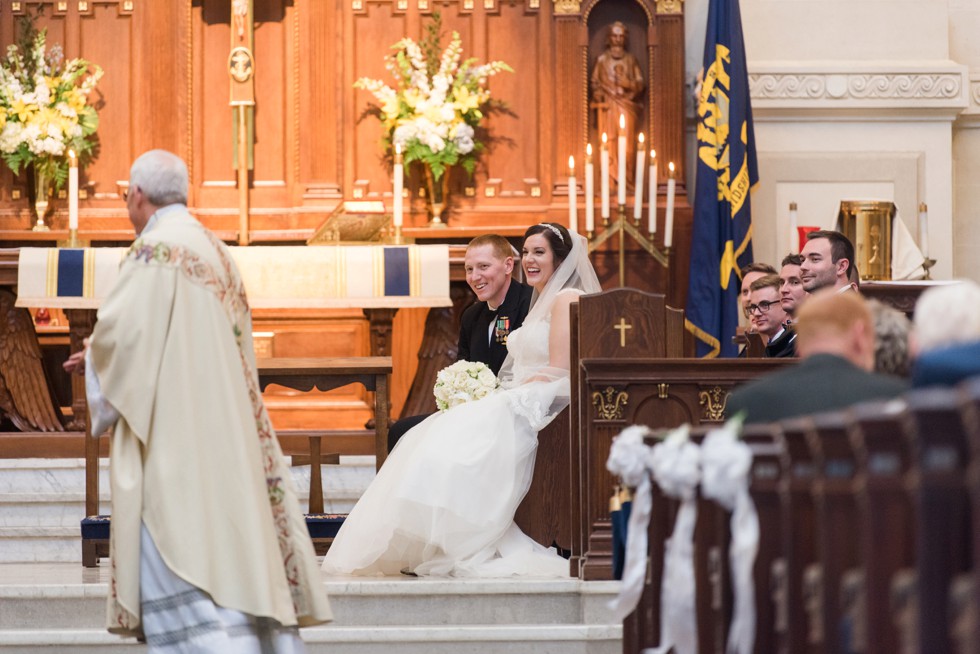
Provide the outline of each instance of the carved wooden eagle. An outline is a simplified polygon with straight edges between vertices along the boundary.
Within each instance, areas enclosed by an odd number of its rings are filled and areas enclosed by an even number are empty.
[[[20,431],[64,431],[61,412],[55,400],[42,363],[42,356],[30,312],[22,308],[15,307],[15,295],[7,290],[0,290],[0,408]]]

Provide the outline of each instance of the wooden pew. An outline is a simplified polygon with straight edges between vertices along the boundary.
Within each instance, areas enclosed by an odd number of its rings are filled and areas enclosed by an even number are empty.
[[[694,532],[694,567],[697,616],[698,648],[703,652],[725,652],[733,604],[728,548],[730,540],[730,514],[713,500],[705,498],[699,490],[697,505],[697,520]],[[702,427],[692,431],[691,440],[700,446],[711,427]]]
[[[960,412],[961,404],[957,394],[947,389],[936,388],[909,392],[905,397],[910,418],[907,434],[913,459],[909,488],[913,502],[915,521],[916,577],[911,587],[912,608],[904,614],[903,634],[912,639],[901,643],[905,651],[950,651],[948,598],[953,578],[969,569],[971,556],[969,541],[970,515],[966,483],[966,471],[969,459],[966,429]],[[907,586],[898,592],[908,595],[910,590]]]
[[[608,516],[608,498],[615,481],[605,467],[612,439],[625,427],[632,424],[644,424],[654,429],[671,428],[687,423],[694,425],[721,423],[724,418],[724,408],[731,390],[739,384],[794,363],[785,359],[726,360],[633,358],[629,359],[598,358],[579,360],[578,401],[581,408],[580,457],[571,478],[580,484],[579,503],[576,508],[573,537],[584,553],[579,575],[584,579],[611,579],[611,540]]]
[[[911,469],[909,441],[904,435],[908,418],[903,407],[886,402],[871,402],[855,407],[850,435],[858,466],[855,488],[858,502],[859,546],[863,569],[862,583],[863,609],[860,613],[863,624],[854,626],[863,636],[855,640],[864,643],[866,654],[889,654],[899,651],[899,635],[891,618],[890,603],[890,586],[897,573],[914,565],[914,544],[912,538],[912,508],[906,485]]]
[[[815,415],[806,438],[815,463],[816,475],[813,491],[816,521],[818,568],[809,568],[814,576],[806,582],[817,584],[809,589],[816,594],[820,610],[808,613],[808,620],[820,621],[819,632],[823,634],[822,652],[830,653],[862,651],[863,642],[856,642],[854,636],[855,610],[853,604],[857,601],[860,559],[858,548],[858,511],[855,492],[855,483],[857,464],[850,440],[848,414],[840,412]],[[845,607],[845,580],[850,590],[851,602]],[[855,529],[841,529],[842,525],[853,525]]]
[[[962,612],[954,616],[954,638],[957,652],[974,652],[980,650],[980,573],[980,515],[980,377],[962,383],[961,410],[963,420],[969,436],[971,459],[967,475],[967,481],[971,503],[971,541],[973,566],[969,574],[961,576],[957,584],[958,597],[957,606]]]
[[[619,361],[637,358],[680,357],[684,355],[685,332],[682,311],[667,306],[664,296],[627,288],[621,288],[581,297],[571,314],[572,364],[575,369],[571,374],[570,488],[572,525],[571,530],[572,574],[585,574],[589,578],[611,578],[611,532],[608,526],[608,499],[613,487],[611,476],[604,470],[611,436],[607,437],[604,449],[592,450],[590,443],[582,440],[583,427],[592,415],[595,400],[590,392],[582,387],[582,360],[601,357]],[[606,520],[591,546],[591,573],[583,572],[584,554],[589,548],[593,522],[597,520]],[[611,398],[605,415],[616,414],[615,398]]]
[[[776,652],[778,647],[778,634],[785,630],[786,617],[785,594],[785,558],[781,555],[785,528],[781,506],[780,485],[786,459],[781,433],[777,425],[769,424],[746,425],[741,438],[752,450],[753,460],[750,476],[751,484],[750,493],[758,514],[760,529],[759,547],[754,569],[755,601],[757,622],[755,651],[761,653]]]
[[[786,620],[783,631],[776,630],[779,650],[793,654],[822,651],[823,635],[820,622],[807,620],[807,605],[813,601],[805,595],[803,583],[805,571],[817,562],[815,505],[811,489],[816,477],[816,464],[806,439],[811,427],[811,421],[808,417],[786,421],[781,424],[784,462],[784,474],[780,482],[782,523],[789,527],[784,531],[782,551],[785,562],[785,580],[776,579],[777,586],[785,586],[784,607],[776,610],[785,612]]]

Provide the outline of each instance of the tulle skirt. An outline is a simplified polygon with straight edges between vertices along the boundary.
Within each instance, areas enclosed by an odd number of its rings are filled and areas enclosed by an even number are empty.
[[[348,517],[322,563],[328,574],[395,575],[407,569],[419,575],[483,577],[529,576],[568,577],[568,561],[526,536],[513,522],[514,513],[530,486],[537,444],[537,433],[567,402],[568,378],[547,382],[537,382],[497,392],[485,398],[431,416],[401,438],[376,477]]]

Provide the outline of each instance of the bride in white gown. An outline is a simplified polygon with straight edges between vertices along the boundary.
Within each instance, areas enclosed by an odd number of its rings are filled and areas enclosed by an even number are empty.
[[[558,577],[569,576],[568,561],[529,538],[512,522],[515,512],[530,486],[537,445],[537,433],[569,403],[569,305],[581,294],[601,291],[583,238],[554,223],[541,223],[526,230],[521,260],[528,283],[534,287],[531,309],[521,328],[511,333],[507,341],[508,356],[500,372],[501,388],[485,398],[432,415],[403,437],[346,520],[322,563],[329,574],[394,575],[409,570],[419,575],[499,577],[517,575]]]

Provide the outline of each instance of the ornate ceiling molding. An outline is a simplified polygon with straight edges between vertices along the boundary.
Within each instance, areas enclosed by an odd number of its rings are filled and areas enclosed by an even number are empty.
[[[820,114],[827,118],[882,120],[891,120],[896,113],[950,121],[970,105],[972,91],[966,68],[952,62],[941,62],[934,66],[923,66],[916,70],[889,68],[875,69],[866,65],[843,65],[837,62],[822,69],[811,64],[797,67],[790,65],[750,65],[750,86],[754,110],[762,117],[777,118],[803,114]]]
[[[957,122],[958,126],[973,128],[980,128],[980,71],[973,71],[969,77],[969,105],[966,110],[962,113]]]
[[[836,74],[818,75],[784,75],[765,74],[749,76],[753,99],[876,99],[897,100],[920,99],[956,99],[961,95],[962,79],[961,75],[941,74],[905,74],[901,75],[871,74],[840,75]]]

